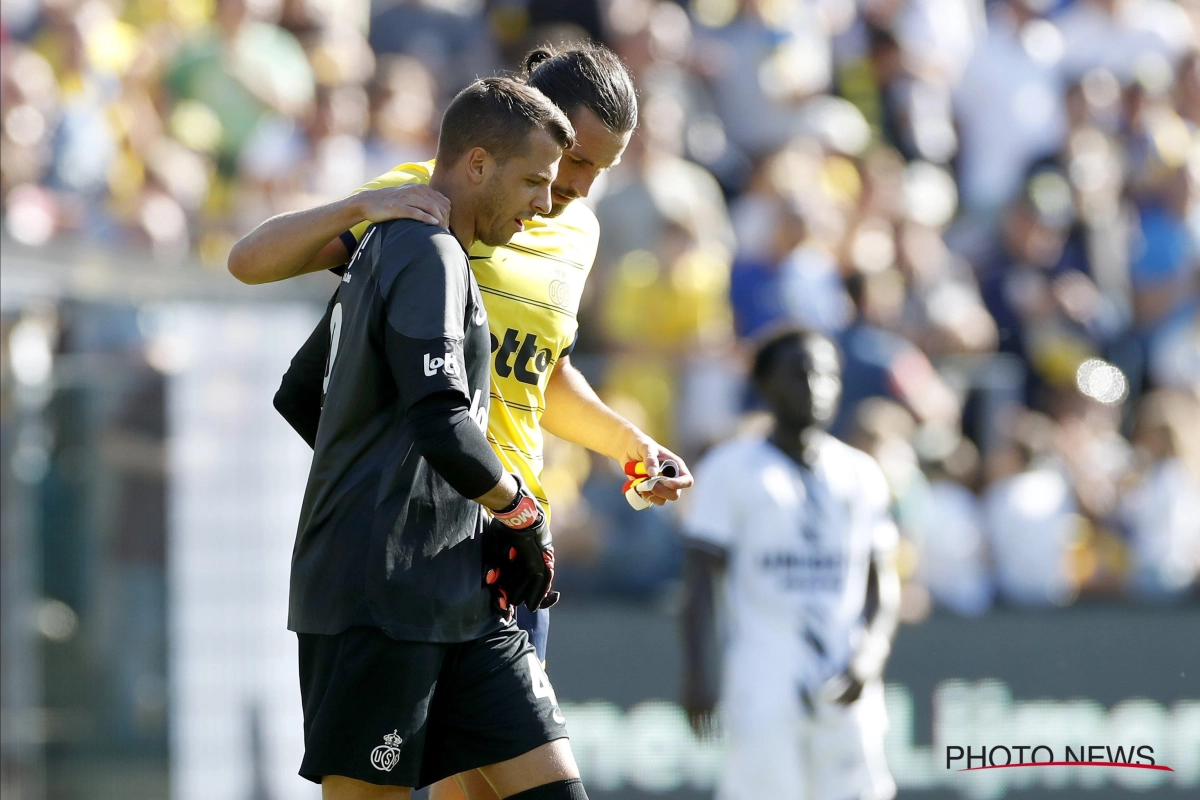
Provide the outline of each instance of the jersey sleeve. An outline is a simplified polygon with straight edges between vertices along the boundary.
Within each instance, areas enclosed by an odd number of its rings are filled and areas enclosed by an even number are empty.
[[[314,448],[321,412],[322,388],[330,350],[330,335],[332,311],[337,299],[336,290],[328,304],[325,313],[311,334],[292,359],[289,366],[273,399],[273,404],[277,411],[310,446]]]
[[[683,519],[684,536],[697,543],[723,550],[729,550],[734,543],[737,506],[736,485],[737,476],[728,450],[718,448],[700,463],[695,472],[696,489],[692,492]]]
[[[579,332],[577,329],[570,344],[561,351],[559,358],[567,357],[571,355],[577,346],[579,337]]]
[[[371,223],[364,220],[350,229],[342,233],[339,237],[347,248],[349,255],[352,256]]]
[[[349,261],[354,255],[369,223],[363,223],[356,227],[357,235],[349,230],[342,233],[339,237],[347,251],[347,263],[330,268],[329,271],[340,276],[344,275]]]
[[[467,309],[470,294],[469,273],[465,254],[448,233],[429,234],[437,228],[417,223],[402,226],[391,224],[380,245],[379,284],[385,311],[385,348],[398,390],[401,409],[404,413],[424,397],[441,392],[453,392],[469,399],[463,348]]]

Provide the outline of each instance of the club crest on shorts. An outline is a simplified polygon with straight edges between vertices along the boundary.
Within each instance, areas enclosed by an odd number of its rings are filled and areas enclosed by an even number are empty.
[[[397,765],[400,755],[400,750],[403,740],[394,729],[393,733],[383,736],[384,744],[376,747],[372,750],[370,758],[372,766],[382,771],[389,772]]]

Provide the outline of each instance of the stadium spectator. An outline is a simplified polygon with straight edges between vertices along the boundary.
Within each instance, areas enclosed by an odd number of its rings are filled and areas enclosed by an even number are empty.
[[[219,124],[218,164],[223,175],[233,174],[239,153],[268,109],[292,118],[301,115],[313,100],[314,86],[312,70],[298,41],[287,31],[275,25],[252,19],[245,0],[218,0],[213,23],[188,36],[172,61],[165,76],[165,88],[176,101],[188,100],[200,103],[211,110]]]
[[[924,353],[897,332],[905,294],[904,277],[898,270],[890,267],[873,274],[854,273],[847,281],[848,290],[857,310],[857,319],[840,337],[844,363],[844,393],[840,412],[831,429],[837,436],[848,433],[854,411],[860,401],[873,397],[892,398],[904,405],[922,423],[944,426],[957,424],[959,412],[958,400]]]
[[[611,356],[605,388],[637,399],[647,415],[650,435],[680,441],[679,385],[693,365],[719,352],[731,340],[731,322],[728,301],[729,269],[726,253],[705,247],[682,222],[665,222],[654,250],[635,250],[624,257],[610,275],[601,311],[606,339],[615,352]]]
[[[990,4],[987,33],[968,63],[955,92],[954,102],[960,136],[959,179],[963,203],[970,212],[989,216],[998,212],[1020,193],[1022,176],[1034,161],[1059,150],[1065,138],[1066,123],[1062,81],[1057,69],[1063,51],[1062,37],[1055,25],[1038,14],[1031,0],[1003,0]]]
[[[795,251],[807,237],[807,225],[801,214],[791,205],[777,196],[765,194],[742,198],[742,206],[734,211],[744,225],[755,225],[759,234],[752,240],[759,246],[743,246],[732,266],[730,288],[730,297],[737,336],[743,338],[753,338],[785,316],[784,283],[785,264],[796,256]],[[835,272],[832,277],[841,285]],[[746,239],[739,237],[739,246]]]
[[[676,99],[667,94],[644,98],[645,119],[626,150],[620,169],[613,175],[607,194],[597,203],[596,212],[601,224],[601,236],[596,265],[601,286],[605,278],[605,271],[631,251],[655,249],[664,233],[664,227],[671,223],[681,225],[689,236],[706,249],[723,252],[727,258],[735,244],[724,196],[718,183],[706,169],[683,157],[683,134],[681,109]]]
[[[704,54],[700,67],[712,84],[717,110],[732,144],[751,157],[761,157],[787,143],[798,123],[804,101],[823,92],[831,85],[832,73],[831,22],[837,21],[837,15],[824,15],[815,7],[799,4],[778,7],[760,0],[739,0],[733,19],[700,20],[711,24],[700,30],[698,46]]]
[[[909,338],[931,357],[992,352],[997,344],[996,325],[983,302],[976,276],[968,261],[948,248],[942,235],[942,228],[949,219],[937,207],[953,209],[953,185],[947,173],[932,165],[917,162],[907,167],[905,184],[907,201],[905,218],[895,230],[897,263],[904,276],[908,289],[902,326],[909,334]]]
[[[981,505],[977,495],[981,466],[977,449],[967,438],[944,437],[922,460],[929,483],[918,547],[918,578],[929,591],[933,600],[960,615],[972,617],[985,613],[991,607],[994,589]]]
[[[1128,534],[1131,553],[1130,587],[1137,595],[1156,600],[1177,600],[1185,596],[1200,573],[1200,406],[1195,397],[1184,393],[1162,391],[1149,394],[1143,398],[1133,436],[1137,457],[1137,471],[1132,475],[1121,502],[1120,515]]]
[[[1159,57],[1175,60],[1186,51],[1195,47],[1193,23],[1180,4],[1166,0],[1077,0],[1059,15],[1057,22],[1062,31],[1065,45],[1063,68],[1068,76],[1078,76],[1093,68],[1100,67],[1110,70],[1122,80],[1129,80],[1148,58]]]
[[[1003,219],[1000,246],[980,270],[983,298],[999,329],[999,350],[1015,354],[1025,362],[1030,373],[1030,400],[1045,385],[1070,386],[1079,363],[1097,351],[1103,300],[1090,276],[1064,258],[1075,210],[1069,184],[1058,172],[1043,172],[1030,180],[1025,193],[1008,208]]]
[[[441,109],[458,90],[477,76],[490,74],[500,67],[496,43],[481,7],[473,8],[468,4],[419,0],[406,0],[386,5],[372,20],[369,42],[375,54],[404,54],[416,59],[427,67],[432,74],[441,76],[442,82],[438,104]]]
[[[1078,590],[1070,559],[1078,530],[1077,506],[1067,474],[1053,454],[1054,423],[1046,416],[1029,412],[1015,420],[1007,442],[993,457],[989,466],[989,485],[983,497],[984,519],[1000,597],[1006,602],[1018,607],[1043,607],[1067,604],[1075,598]]]

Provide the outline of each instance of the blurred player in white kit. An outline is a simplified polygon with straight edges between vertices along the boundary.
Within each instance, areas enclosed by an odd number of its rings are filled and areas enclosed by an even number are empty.
[[[823,430],[836,413],[841,388],[840,367],[836,347],[821,334],[790,327],[766,339],[754,358],[753,380],[775,423],[769,434],[740,436],[713,449],[695,472],[698,489],[686,514],[684,704],[698,736],[714,733],[717,698],[730,745],[717,800],[891,800],[897,790],[884,762],[883,740],[886,727],[882,675],[896,628],[900,586],[893,558],[899,534],[889,514],[889,488],[873,458],[833,438]],[[720,691],[714,672],[718,589],[723,584]]]

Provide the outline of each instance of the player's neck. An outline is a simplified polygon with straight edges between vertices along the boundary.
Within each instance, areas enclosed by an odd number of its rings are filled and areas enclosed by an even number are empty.
[[[429,182],[429,187],[444,195],[451,203],[449,218],[449,229],[465,250],[470,250],[476,239],[476,225],[474,205],[468,200],[468,194],[461,189],[450,176],[438,171],[436,165]]]
[[[820,429],[814,426],[802,426],[790,425],[777,420],[770,438],[772,443],[780,450],[798,464],[806,467],[810,465],[813,456],[812,449],[817,437],[820,433]]]
[[[476,241],[475,230],[475,216],[472,210],[461,205],[455,206],[453,199],[449,219],[449,225],[450,231],[460,243],[465,250],[469,251]]]

